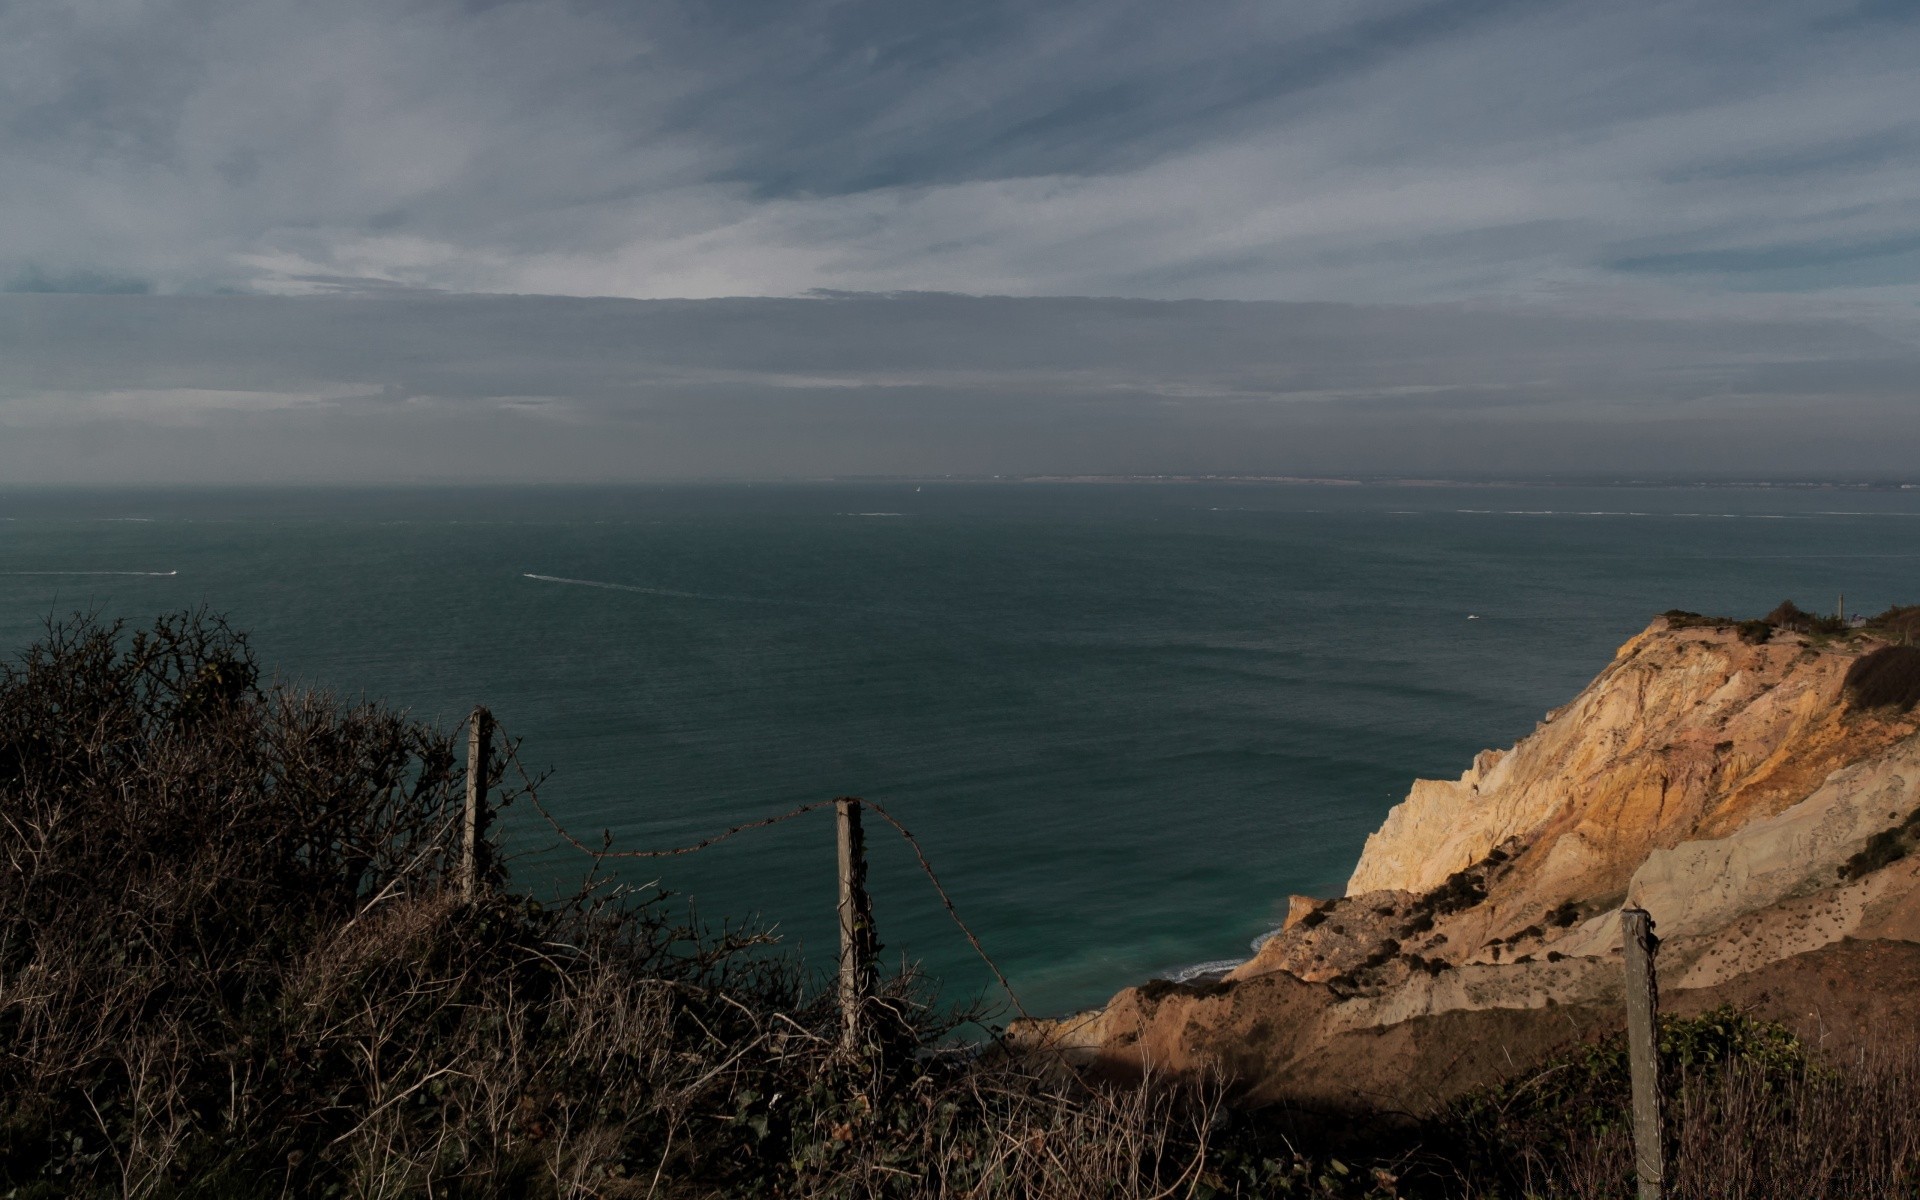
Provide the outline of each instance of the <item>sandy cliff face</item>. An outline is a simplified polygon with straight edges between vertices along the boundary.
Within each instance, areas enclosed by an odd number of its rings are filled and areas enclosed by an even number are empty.
[[[1841,681],[1857,651],[1817,647],[1790,633],[1753,646],[1727,628],[1670,629],[1664,617],[1628,642],[1590,685],[1510,751],[1485,751],[1458,781],[1419,781],[1366,844],[1348,886],[1349,895],[1379,890],[1431,891],[1511,838],[1528,844],[1524,865],[1498,891],[1512,899],[1524,888],[1555,898],[1585,898],[1619,890],[1650,851],[1729,830],[1757,816],[1772,815],[1806,795],[1834,768],[1856,761],[1912,731],[1911,723],[1850,714],[1840,702]]]
[[[1286,928],[1222,981],[1194,989],[1162,984],[1124,991],[1104,1010],[1037,1031],[1084,1060],[1120,1067],[1224,1068],[1257,1092],[1365,1102],[1370,1089],[1402,1087],[1436,1098],[1512,1068],[1550,1044],[1618,1020],[1618,908],[1628,897],[1652,911],[1664,942],[1660,974],[1679,1008],[1753,996],[1800,1020],[1815,982],[1865,972],[1849,984],[1855,1005],[1920,1004],[1890,982],[1920,971],[1920,865],[1865,849],[1920,810],[1920,721],[1912,714],[1851,708],[1841,686],[1849,665],[1876,645],[1868,639],[1826,641],[1783,632],[1755,645],[1730,628],[1671,625],[1662,618],[1627,643],[1594,682],[1509,751],[1484,751],[1458,781],[1420,781],[1367,843],[1344,898],[1313,905],[1295,901]],[[1834,1036],[1818,1005],[1812,1011],[1826,1037]],[[1497,1056],[1477,1041],[1500,1038]]]

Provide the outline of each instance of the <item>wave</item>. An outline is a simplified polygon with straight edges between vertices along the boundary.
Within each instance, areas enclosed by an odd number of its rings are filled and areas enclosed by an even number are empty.
[[[28,571],[3,571],[0,575],[9,576],[124,576],[147,577],[169,577],[178,575],[177,570],[159,571],[97,570],[30,570]]]
[[[1210,960],[1183,967],[1164,973],[1160,977],[1176,983],[1188,983],[1222,975],[1244,964],[1260,953],[1266,943],[1283,932],[1283,926],[1277,925],[1255,936],[1249,943],[1250,957],[1244,958]]]
[[[881,518],[899,518],[905,515],[899,512],[843,512],[835,514],[839,516]]]
[[[1169,973],[1164,977],[1175,983],[1185,984],[1221,976],[1241,965],[1246,960],[1240,959],[1224,959],[1195,964]]]

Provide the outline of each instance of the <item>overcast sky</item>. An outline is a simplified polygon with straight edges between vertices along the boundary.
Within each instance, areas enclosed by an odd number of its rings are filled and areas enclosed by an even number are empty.
[[[19,0],[0,5],[0,329],[0,480],[631,478],[842,474],[1189,472],[1915,474],[1920,450],[1920,9],[1912,4],[1343,0],[1268,2],[709,0],[705,3],[361,0]]]

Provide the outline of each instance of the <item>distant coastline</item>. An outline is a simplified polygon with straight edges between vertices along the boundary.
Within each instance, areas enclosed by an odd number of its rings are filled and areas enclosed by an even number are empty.
[[[740,477],[577,478],[563,483],[507,479],[486,484],[485,491],[534,494],[578,491],[831,486],[858,487],[1020,485],[1270,485],[1356,489],[1664,489],[1878,492],[1891,493],[1920,491],[1920,479],[1744,479],[1661,477],[1483,477],[1461,478],[1385,475],[1307,475],[1244,473],[831,475]],[[239,481],[214,482],[131,478],[110,483],[22,481],[0,482],[0,497],[78,494],[251,494],[454,493],[476,489],[470,481],[441,478],[386,480],[321,481],[291,477],[277,482]]]
[[[1319,476],[1247,474],[1135,474],[1131,475],[1039,475],[881,479],[869,478],[838,478],[824,482],[847,483],[864,482],[1082,484],[1276,484],[1337,487],[1468,488],[1688,488],[1744,490],[1757,489],[1876,491],[1920,491],[1920,482],[1900,481],[1789,480],[1719,480],[1636,478],[1608,479],[1522,478],[1453,479],[1426,477]]]

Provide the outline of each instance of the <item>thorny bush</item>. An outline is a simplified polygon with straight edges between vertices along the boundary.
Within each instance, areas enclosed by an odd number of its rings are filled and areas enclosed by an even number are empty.
[[[787,959],[749,950],[765,937],[692,928],[665,901],[590,878],[573,897],[545,904],[511,892],[493,859],[479,901],[463,902],[452,880],[466,765],[453,737],[381,707],[264,683],[244,637],[200,612],[167,617],[144,631],[83,617],[56,624],[0,680],[0,1196],[549,1196],[830,1195],[1149,1196],[1196,1178],[1214,1108],[1192,1088],[1100,1089],[1009,1055],[943,1051],[939,1039],[977,1013],[935,1010],[911,974],[886,981],[876,998],[876,1045],[850,1057],[837,1050],[838,1012]]]

